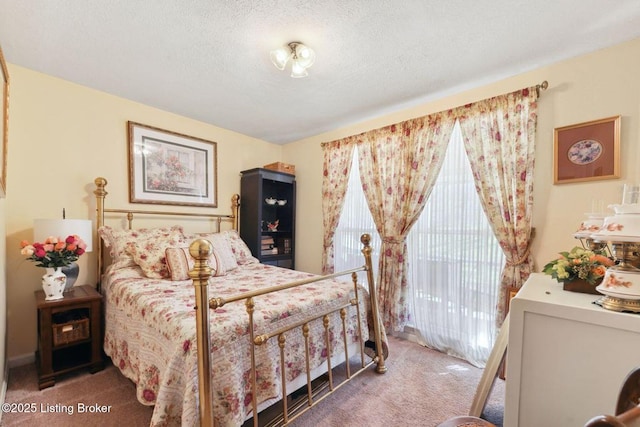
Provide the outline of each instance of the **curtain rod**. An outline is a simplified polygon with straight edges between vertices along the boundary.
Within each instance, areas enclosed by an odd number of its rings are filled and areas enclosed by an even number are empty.
[[[548,82],[549,81],[545,80],[541,82],[542,83],[536,85],[535,87],[537,98],[541,97],[540,96],[540,92],[546,90],[549,86]],[[365,131],[358,134],[347,137],[341,138],[337,140],[331,141],[321,142],[321,146],[323,146],[339,140],[343,140],[347,138],[356,137],[360,135],[363,135],[370,131]],[[409,120],[413,120],[411,119],[406,119]]]
[[[536,85],[535,87],[537,96],[538,98],[540,95],[540,91],[542,90],[546,90],[548,87],[548,80],[547,82],[546,80],[541,83]]]

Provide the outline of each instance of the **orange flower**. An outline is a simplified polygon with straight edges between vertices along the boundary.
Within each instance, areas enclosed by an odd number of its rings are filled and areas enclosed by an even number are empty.
[[[596,266],[592,269],[592,273],[598,276],[604,276],[607,270],[605,266],[601,265],[597,266]]]
[[[590,262],[596,262],[604,265],[608,267],[609,266],[611,266],[615,263],[611,259],[605,256],[597,254],[594,255],[590,257]]]

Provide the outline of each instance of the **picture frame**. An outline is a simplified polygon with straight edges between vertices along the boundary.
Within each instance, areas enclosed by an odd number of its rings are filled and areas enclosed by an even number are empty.
[[[217,207],[217,143],[210,141],[134,122],[128,120],[129,177],[130,203],[137,203],[208,207]]]
[[[0,150],[0,197],[6,197],[7,181],[7,163],[8,141],[9,133],[8,135],[9,105],[9,79],[8,68],[3,55],[2,49],[0,46],[0,141],[1,145]]]
[[[621,115],[560,127],[554,129],[554,184],[560,184],[620,178],[620,137]]]

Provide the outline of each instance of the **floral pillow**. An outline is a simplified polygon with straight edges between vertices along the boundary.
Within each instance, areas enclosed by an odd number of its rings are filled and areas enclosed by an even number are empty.
[[[169,277],[169,271],[166,263],[165,254],[166,247],[173,247],[179,245],[183,242],[183,237],[181,232],[177,231],[172,232],[155,235],[146,236],[127,243],[126,250],[132,257],[134,261],[142,270],[146,277],[156,279],[164,279]]]
[[[103,240],[107,248],[109,248],[113,268],[123,268],[135,266],[136,263],[132,255],[127,249],[128,245],[136,240],[154,237],[162,237],[166,238],[178,236],[182,236],[183,230],[181,226],[155,228],[145,229],[147,228],[137,229],[115,229],[109,226],[103,226],[98,229],[99,235]]]
[[[229,239],[226,234],[220,233],[196,233],[184,236],[190,242],[196,239],[205,239],[210,241],[213,247],[214,252],[218,258],[218,268],[225,273],[219,274],[219,276],[237,268],[238,264]]]
[[[241,265],[253,263],[257,263],[258,259],[253,256],[250,250],[246,244],[241,238],[236,230],[228,230],[221,233],[226,236],[230,243],[232,252],[234,253],[237,263]]]
[[[190,279],[189,278],[188,272],[193,269],[196,261],[191,257],[188,247],[175,247],[171,248],[167,248],[165,252],[166,258],[166,262],[168,267],[170,279],[174,281],[181,281]],[[208,261],[209,266],[212,270],[212,276],[220,276],[226,274],[226,271],[222,270],[215,250],[214,250]]]

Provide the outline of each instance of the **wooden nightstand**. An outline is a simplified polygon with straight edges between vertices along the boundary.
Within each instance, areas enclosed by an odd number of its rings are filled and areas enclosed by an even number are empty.
[[[102,297],[91,285],[75,286],[72,291],[65,293],[63,299],[52,301],[45,301],[45,296],[43,290],[35,291],[38,315],[38,350],[36,354],[36,361],[39,379],[39,390],[55,385],[55,376],[88,366],[92,374],[104,368],[101,346],[102,342],[101,309]]]

